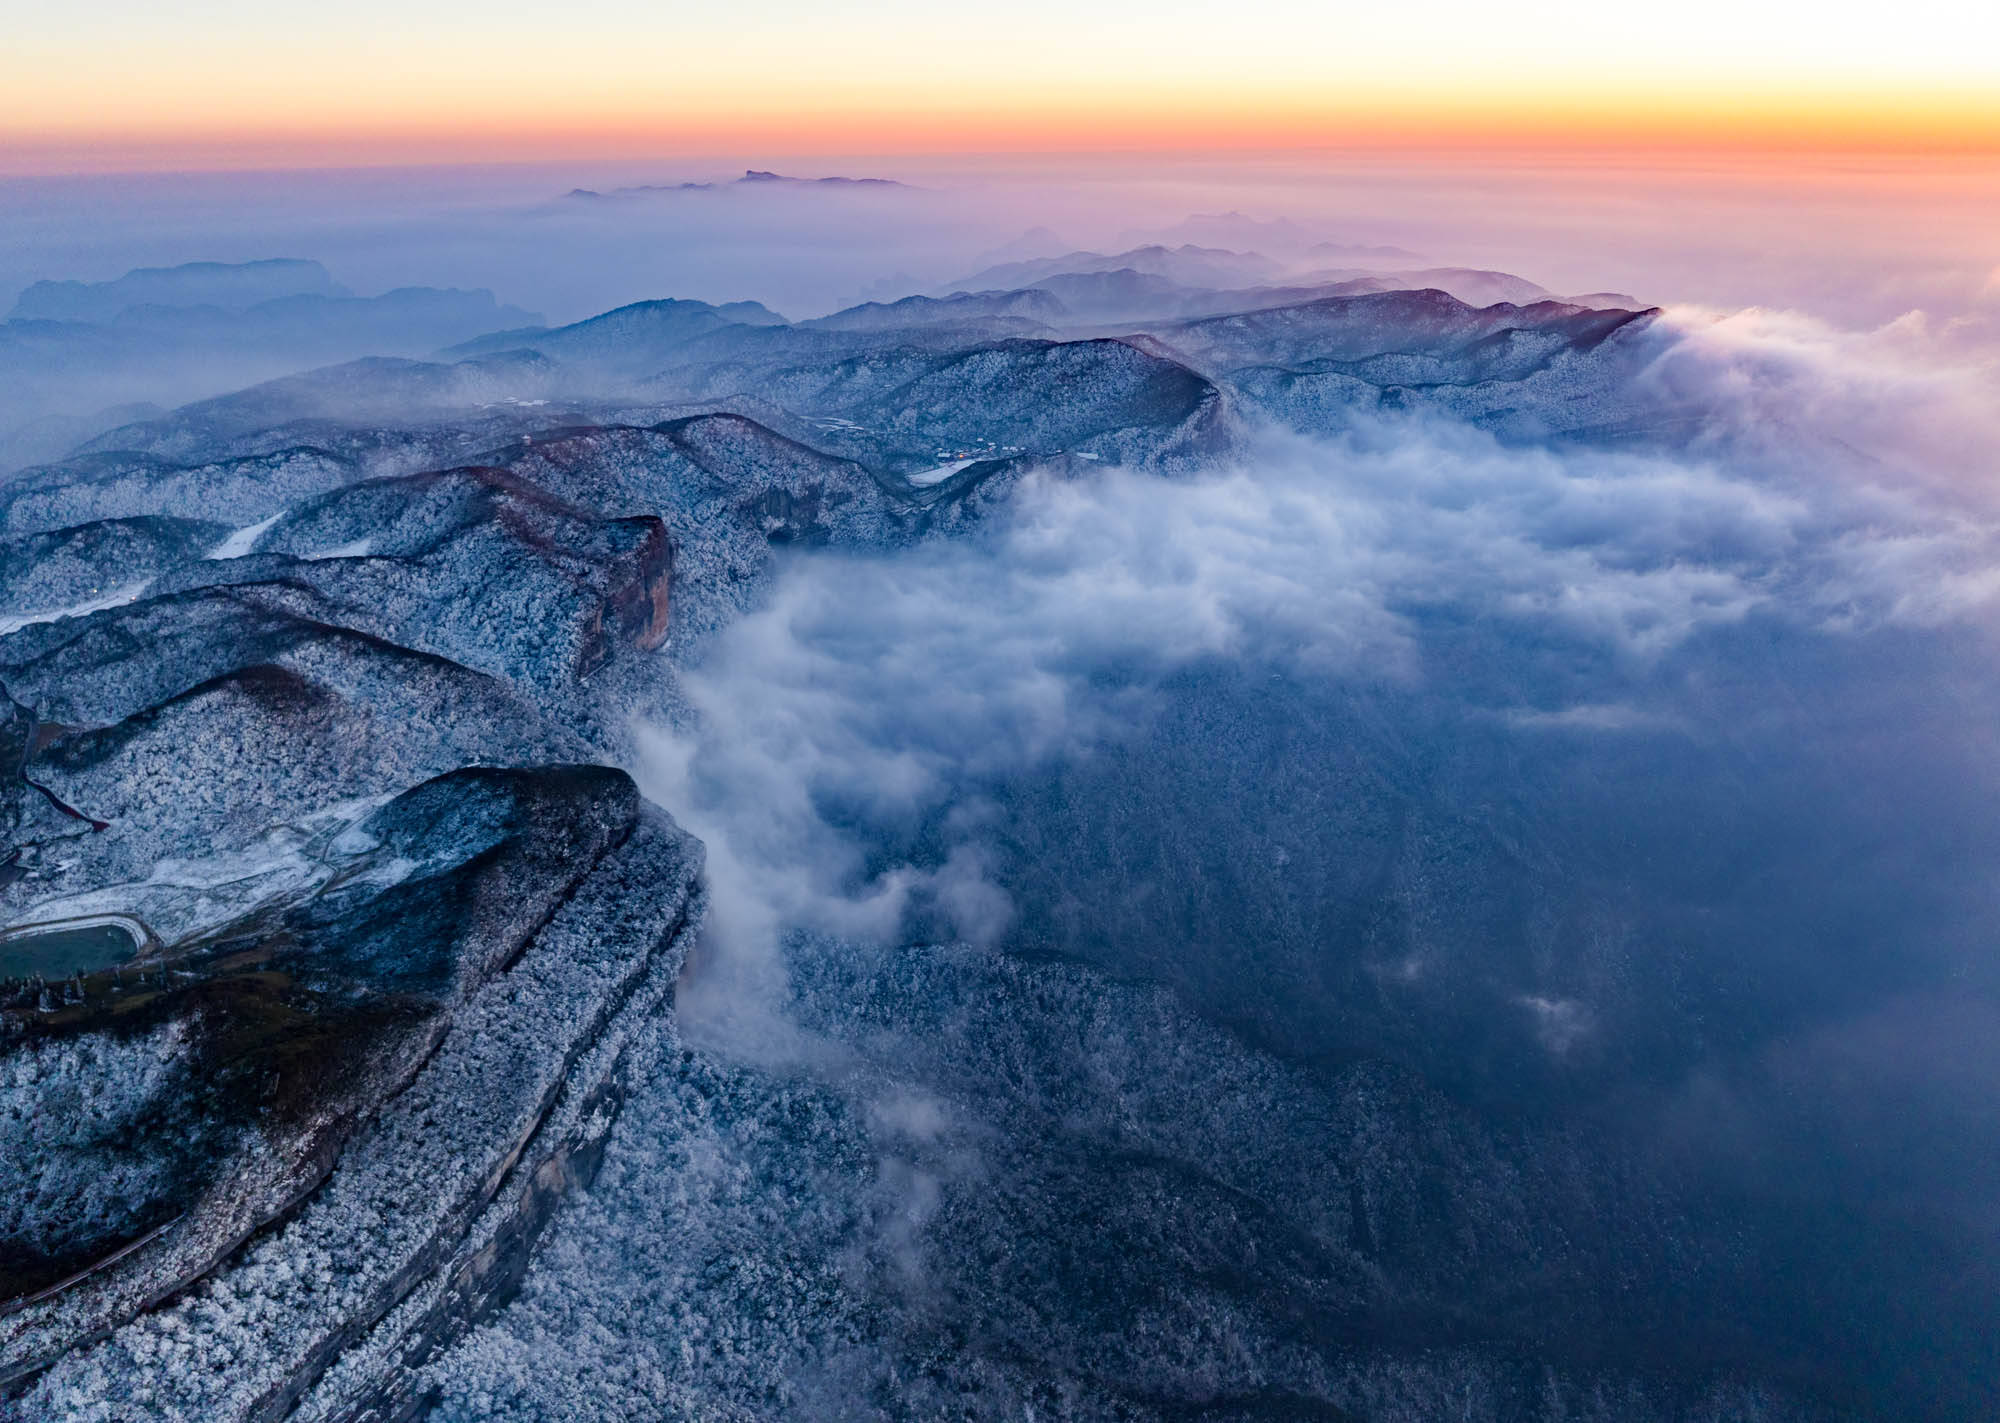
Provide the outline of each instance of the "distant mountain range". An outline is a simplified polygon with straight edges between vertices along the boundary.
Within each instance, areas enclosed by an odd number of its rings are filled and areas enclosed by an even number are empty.
[[[731,182],[690,181],[672,184],[626,186],[606,191],[581,188],[573,189],[563,196],[568,199],[587,201],[653,196],[673,193],[710,192],[747,187],[766,189],[791,187],[825,189],[832,188],[892,190],[908,190],[911,186],[895,180],[871,177],[828,176],[817,178],[802,178],[752,168]]]
[[[1235,211],[1195,214],[1170,227],[1154,230],[1129,230],[1119,240],[1134,247],[1152,244],[1172,246],[1187,245],[1241,249],[1248,248],[1289,258],[1341,259],[1353,262],[1385,262],[1404,265],[1423,261],[1422,255],[1397,246],[1344,243],[1326,240],[1322,234],[1289,218],[1257,219]]]
[[[307,295],[328,298],[349,298],[354,294],[336,281],[319,262],[294,259],[270,259],[243,263],[195,262],[167,268],[138,268],[114,280],[93,282],[38,280],[23,292],[6,319],[84,322],[108,322],[132,307],[151,306],[178,308],[208,306],[237,312],[282,297]]]
[[[1026,287],[1055,275],[1130,270],[1192,286],[1229,287],[1275,278],[1285,271],[1284,264],[1258,254],[1184,244],[1178,247],[1151,244],[1112,254],[1076,250],[1065,255],[1001,263],[950,283],[939,292],[1000,290]]]
[[[1645,304],[1620,292],[1563,299],[1536,283],[1510,273],[1458,266],[1384,272],[1355,267],[1319,269],[1276,283],[1245,284],[1240,274],[1267,274],[1276,264],[1260,256],[1206,248],[1150,246],[1116,254],[1079,252],[994,266],[954,286],[953,301],[976,295],[989,299],[1021,288],[1048,293],[1059,301],[1070,325],[1121,325],[1290,305],[1331,297],[1393,291],[1440,290],[1474,306],[1566,300],[1575,305],[1637,309]]]
[[[1605,417],[1576,394],[1621,379],[1624,346],[1609,338],[1648,326],[1636,303],[1597,310],[1552,300],[1536,285],[1506,273],[1456,272],[1460,286],[1493,285],[1535,300],[1470,304],[1440,287],[1383,290],[1381,278],[1305,287],[1195,288],[1127,269],[1056,274],[1031,287],[867,303],[796,324],[757,302],[715,304],[678,298],[635,303],[562,327],[512,327],[446,346],[429,361],[371,358],[284,378],[106,431],[83,448],[91,452],[141,451],[175,461],[272,452],[280,441],[344,450],[357,421],[369,431],[470,428],[483,441],[527,418],[583,423],[648,418],[685,409],[731,409],[835,457],[853,460],[897,486],[951,463],[1080,456],[1173,468],[1229,442],[1233,411],[1255,410],[1313,432],[1339,427],[1359,409],[1434,403],[1503,430],[1529,410],[1537,427],[1583,428]],[[425,433],[415,443],[423,459],[446,457]]]
[[[538,314],[499,302],[491,291],[408,287],[369,297],[355,296],[316,262],[278,259],[238,264],[203,262],[168,268],[145,268],[105,282],[42,281],[24,291],[0,329],[0,470],[52,457],[112,424],[122,423],[134,403],[171,406],[287,373],[370,355],[418,356],[496,328],[535,325]]]
[[[1562,300],[1580,306],[1637,308],[1645,304],[1626,293],[1603,291],[1565,298],[1539,284],[1507,272],[1460,266],[1418,266],[1420,255],[1400,247],[1332,242],[1290,219],[1262,220],[1228,212],[1193,215],[1168,229],[1126,232],[1125,240],[1151,239],[1118,251],[1067,250],[1053,231],[1040,227],[989,253],[982,269],[932,291],[937,297],[1036,289],[1058,296],[1074,322],[1122,323],[1204,315],[1305,301],[1328,296],[1429,289],[1441,290],[1475,306]]]
[[[801,324],[807,328],[850,331],[886,330],[959,321],[1016,318],[1053,327],[1062,324],[1071,313],[1069,307],[1045,290],[1031,288],[1018,290],[974,293],[960,292],[944,298],[915,295],[891,303],[869,302]]]
[[[29,309],[105,311],[121,296],[192,299],[234,293],[240,301],[289,286],[305,289],[240,305],[127,305],[103,322],[15,320],[0,325],[0,366],[13,368],[13,398],[48,398],[44,386],[107,392],[103,404],[18,426],[0,458],[15,466],[84,446],[198,454],[235,431],[368,416],[392,424],[412,410],[450,410],[551,401],[724,402],[877,468],[919,467],[942,451],[1075,447],[1076,429],[1056,440],[992,413],[1012,408],[1020,373],[1047,364],[1032,352],[1104,337],[1239,385],[1236,396],[1272,408],[1282,395],[1249,368],[1290,370],[1285,391],[1331,379],[1359,398],[1394,385],[1527,380],[1562,351],[1599,339],[1570,318],[1584,307],[1615,312],[1614,328],[1642,305],[1617,295],[1564,304],[1538,284],[1508,273],[1458,267],[1364,274],[1338,267],[1289,284],[1253,281],[1280,266],[1262,255],[1185,244],[1000,263],[968,279],[992,286],[868,303],[797,323],[755,301],[715,304],[678,298],[639,302],[553,329],[483,293],[411,288],[371,298],[324,294],[337,285],[318,263],[202,264],[134,273],[113,283],[40,283]],[[959,414],[918,420],[908,413],[909,391],[934,383],[948,410],[961,399],[944,371],[1000,362]],[[165,411],[241,372],[268,379],[238,394]],[[1169,444],[1182,440],[1200,399],[1173,397]],[[875,404],[893,390],[906,413],[886,426],[872,424]],[[1081,428],[1109,433],[1124,421],[1109,417]],[[1146,457],[1121,436],[1119,457]],[[1478,344],[1505,332],[1504,350]],[[163,373],[190,372],[179,388]]]

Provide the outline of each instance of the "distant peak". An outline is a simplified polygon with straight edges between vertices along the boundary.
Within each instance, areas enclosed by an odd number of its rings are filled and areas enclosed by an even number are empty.
[[[676,183],[648,184],[621,187],[605,191],[580,187],[563,194],[563,201],[598,202],[613,199],[649,198],[673,194],[718,192],[742,187],[759,188],[828,188],[907,189],[910,185],[891,179],[872,177],[829,176],[814,178],[797,177],[766,170],[746,169],[740,177],[730,182],[685,181]]]
[[[239,263],[196,261],[170,267],[138,267],[111,281],[37,281],[22,293],[9,318],[96,322],[110,321],[128,306],[181,307],[209,306],[238,311],[277,298],[307,295],[334,297],[352,296],[319,262],[294,258],[272,258]]]
[[[816,178],[803,178],[762,170],[749,169],[737,180],[738,184],[769,185],[779,184],[809,186],[841,186],[883,188],[904,188],[908,186],[896,180],[872,177],[827,176]]]

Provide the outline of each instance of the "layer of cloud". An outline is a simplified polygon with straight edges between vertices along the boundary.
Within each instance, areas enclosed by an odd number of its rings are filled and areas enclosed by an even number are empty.
[[[1980,477],[1993,368],[1952,350],[1922,358],[1906,327],[1856,336],[1804,318],[1751,313],[1721,320],[1682,315],[1635,397],[1704,412],[1704,426],[1686,451],[1518,447],[1444,420],[1390,420],[1323,441],[1273,431],[1231,464],[1176,481],[1110,468],[1075,479],[1030,475],[984,536],[877,555],[812,555],[793,560],[762,607],[728,630],[683,680],[690,714],[679,726],[642,728],[639,770],[647,789],[705,837],[732,892],[719,895],[718,962],[768,963],[788,927],[882,940],[914,929],[994,943],[1013,920],[1005,885],[992,882],[981,789],[1143,734],[1163,680],[1195,665],[1236,665],[1246,677],[1299,676],[1324,686],[1393,687],[1416,701],[1469,710],[1519,732],[1728,734],[1685,688],[1702,677],[1702,640],[1756,622],[1830,640],[1903,628],[1989,627],[2000,582],[1999,491]]]

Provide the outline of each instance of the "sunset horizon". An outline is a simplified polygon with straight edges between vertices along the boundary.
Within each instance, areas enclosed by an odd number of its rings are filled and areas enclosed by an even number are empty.
[[[1889,24],[1867,15],[1789,4],[1744,7],[1703,0],[1647,20],[1622,20],[1572,0],[1512,13],[1455,0],[1415,13],[1325,11],[1282,0],[1225,17],[1181,1],[1077,10],[1030,0],[1002,22],[947,16],[902,2],[850,13],[779,2],[757,30],[612,0],[586,0],[553,26],[527,12],[477,11],[456,1],[413,9],[370,0],[335,25],[308,7],[285,3],[210,21],[127,3],[48,17],[0,57],[0,171],[18,173],[217,166],[569,159],[749,150],[894,154],[1359,149],[2000,153],[2000,22],[1954,0],[1918,0]]]

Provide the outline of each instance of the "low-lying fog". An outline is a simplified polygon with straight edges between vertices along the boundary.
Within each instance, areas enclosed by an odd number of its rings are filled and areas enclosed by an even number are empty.
[[[1993,301],[2000,202],[1990,160],[1795,156],[1630,158],[1387,155],[1266,158],[1228,155],[1172,160],[824,158],[735,158],[455,169],[0,178],[0,296],[40,278],[110,279],[133,267],[288,256],[318,259],[364,295],[400,286],[490,287],[501,299],[567,322],[625,302],[661,296],[761,300],[795,319],[968,276],[1032,228],[1048,230],[1029,257],[1075,248],[1115,252],[1152,240],[1251,250],[1292,262],[1313,242],[1404,248],[1432,264],[1515,270],[1558,292],[1629,291],[1649,301],[1796,308],[1852,324],[1875,324],[1917,307],[1948,319]],[[730,180],[751,168],[798,176],[889,177],[922,192],[761,189],[666,193],[620,202],[563,201],[567,192]],[[1183,224],[1191,215],[1234,212],[1260,220],[1252,224]]]

